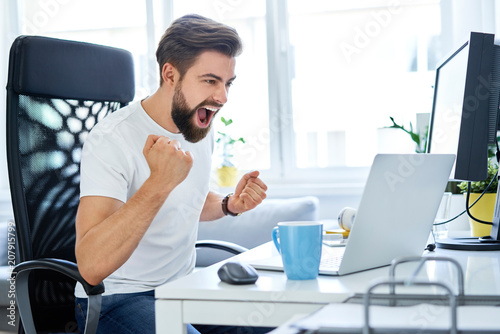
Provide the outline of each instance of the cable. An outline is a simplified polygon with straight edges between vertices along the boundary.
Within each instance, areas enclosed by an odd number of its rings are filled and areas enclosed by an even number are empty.
[[[493,182],[498,175],[498,169],[497,172],[488,185],[478,198],[469,206],[467,206],[469,202],[470,186],[470,181],[468,184],[468,192],[466,208],[466,209],[454,217],[447,220],[443,222],[435,223],[433,224],[434,226],[443,225],[448,223],[456,219],[461,216],[465,213],[467,212],[470,217],[475,220],[476,220],[470,213],[469,209],[473,207],[482,197],[490,187],[493,183]],[[493,223],[489,222],[484,222],[484,224],[488,224],[490,225]]]
[[[470,218],[476,221],[479,220],[472,216],[469,210],[471,208],[478,202],[490,187],[495,179],[498,175],[498,168],[495,175],[487,186],[483,191],[479,197],[469,206],[467,204],[469,203],[470,187],[471,183],[468,181],[468,189],[466,203],[466,209],[454,217],[446,221],[437,223],[433,223],[433,226],[437,226],[446,224],[456,219],[461,216],[466,212],[467,212]],[[432,228],[431,233],[433,240],[433,242],[427,245],[424,250],[431,252],[435,251],[436,245],[436,238],[434,232]],[[486,222],[478,221],[484,224],[492,225],[492,222]],[[497,153],[497,160],[499,156],[500,149]]]
[[[469,217],[470,218],[475,221],[482,224],[489,225],[493,225],[493,223],[487,221],[481,220],[473,216],[470,211],[468,206],[470,195],[471,186],[471,182],[468,182],[467,194],[466,205],[466,210]],[[497,139],[496,142],[496,148],[497,148],[495,156],[497,160],[497,165],[500,161],[500,149],[499,144]],[[483,192],[478,199],[483,196],[485,192],[486,192],[498,175],[498,168],[497,171],[495,175],[492,179],[489,184]],[[474,203],[474,205],[477,201],[477,199]]]
[[[488,225],[492,225],[494,223],[475,218],[470,211],[470,207],[468,206],[470,195],[471,186],[471,182],[468,182],[467,194],[466,201],[466,210],[469,217],[470,218],[475,221],[482,224]],[[488,189],[489,185],[491,185],[492,181],[497,177],[498,173],[498,170],[497,172],[488,186],[483,192],[480,197],[482,197],[487,189]],[[478,201],[476,200],[474,203],[475,203]]]
[[[470,197],[470,192],[471,182],[468,182],[466,204],[466,209],[459,214],[452,218],[443,222],[437,223],[433,223],[433,226],[437,226],[441,225],[446,224],[456,219],[462,215],[467,212],[469,217],[477,222],[489,225],[493,225],[492,222],[488,222],[480,220],[472,216],[469,209],[471,208],[479,201],[492,185],[494,180],[498,177],[500,166],[500,148],[498,140],[495,140],[496,146],[497,149],[495,155],[497,161],[497,165],[499,165],[496,172],[494,177],[492,178],[490,182],[477,199],[469,206],[468,205]],[[434,251],[436,247],[436,238],[434,233],[434,229],[432,229],[431,232],[433,240],[433,243],[428,244],[425,249],[430,252]]]

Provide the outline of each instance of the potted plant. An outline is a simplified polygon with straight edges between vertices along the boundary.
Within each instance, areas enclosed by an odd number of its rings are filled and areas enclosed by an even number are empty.
[[[425,132],[422,133],[414,130],[411,121],[408,129],[403,125],[397,124],[394,118],[390,116],[389,118],[393,124],[390,126],[385,127],[388,128],[392,128],[399,129],[407,133],[415,143],[415,153],[425,153],[427,148],[428,139],[429,133],[429,128],[427,125],[425,128]],[[449,181],[445,190],[447,192],[454,194],[459,194],[460,191],[458,187],[457,188],[458,182],[456,181]]]
[[[491,222],[493,218],[496,199],[496,194],[498,183],[498,178],[496,177],[498,168],[497,164],[491,159],[489,159],[488,166],[488,175],[486,179],[481,181],[471,182],[469,203],[465,204],[469,206],[476,201],[481,194],[486,190],[485,194],[481,198],[481,199],[470,208],[471,215],[476,218],[485,221]],[[480,223],[474,220],[469,217],[469,221],[471,228],[471,235],[474,237],[480,237],[490,235],[491,231],[491,225]],[[460,191],[467,197],[468,182],[465,181],[458,184]],[[486,189],[492,180],[493,181],[489,188]]]
[[[405,132],[410,135],[411,139],[415,142],[416,146],[415,151],[417,153],[425,153],[427,144],[428,131],[428,127],[426,128],[426,132],[422,134],[419,133],[414,131],[412,123],[410,121],[409,127],[410,125],[410,129],[406,129],[404,125],[400,125],[396,123],[393,117],[389,117],[393,124],[390,126],[385,127],[388,128],[392,128],[399,129]]]
[[[241,137],[235,140],[230,134],[221,131],[217,131],[218,135],[216,142],[219,147],[220,152],[221,162],[219,166],[216,171],[217,175],[217,181],[220,187],[230,187],[236,185],[237,175],[237,168],[232,161],[233,156],[234,146],[237,142],[245,143],[245,140]],[[219,118],[224,125],[226,127],[233,123],[232,119],[226,119],[223,117]]]

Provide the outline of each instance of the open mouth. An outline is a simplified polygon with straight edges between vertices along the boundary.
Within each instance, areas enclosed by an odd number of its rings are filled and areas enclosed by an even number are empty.
[[[208,127],[213,117],[219,110],[218,108],[210,107],[202,107],[198,109],[197,110],[197,115],[198,125],[201,127]]]

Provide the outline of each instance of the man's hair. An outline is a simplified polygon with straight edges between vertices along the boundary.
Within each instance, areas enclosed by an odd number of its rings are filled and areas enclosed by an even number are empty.
[[[236,57],[242,52],[242,44],[239,36],[234,28],[228,26],[202,16],[194,14],[190,14],[176,19],[166,31],[159,43],[156,55],[160,70],[160,86],[163,82],[162,73],[163,66],[167,63],[172,64],[180,73],[181,79],[196,60],[201,53],[207,51],[216,51],[230,57]]]

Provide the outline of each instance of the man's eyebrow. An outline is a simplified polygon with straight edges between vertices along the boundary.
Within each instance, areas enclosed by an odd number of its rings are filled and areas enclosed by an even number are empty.
[[[207,78],[207,77],[215,79],[219,81],[223,81],[223,79],[219,76],[212,73],[209,73],[198,76],[201,78]],[[235,80],[236,76],[234,76],[227,81],[230,82],[231,82]]]

